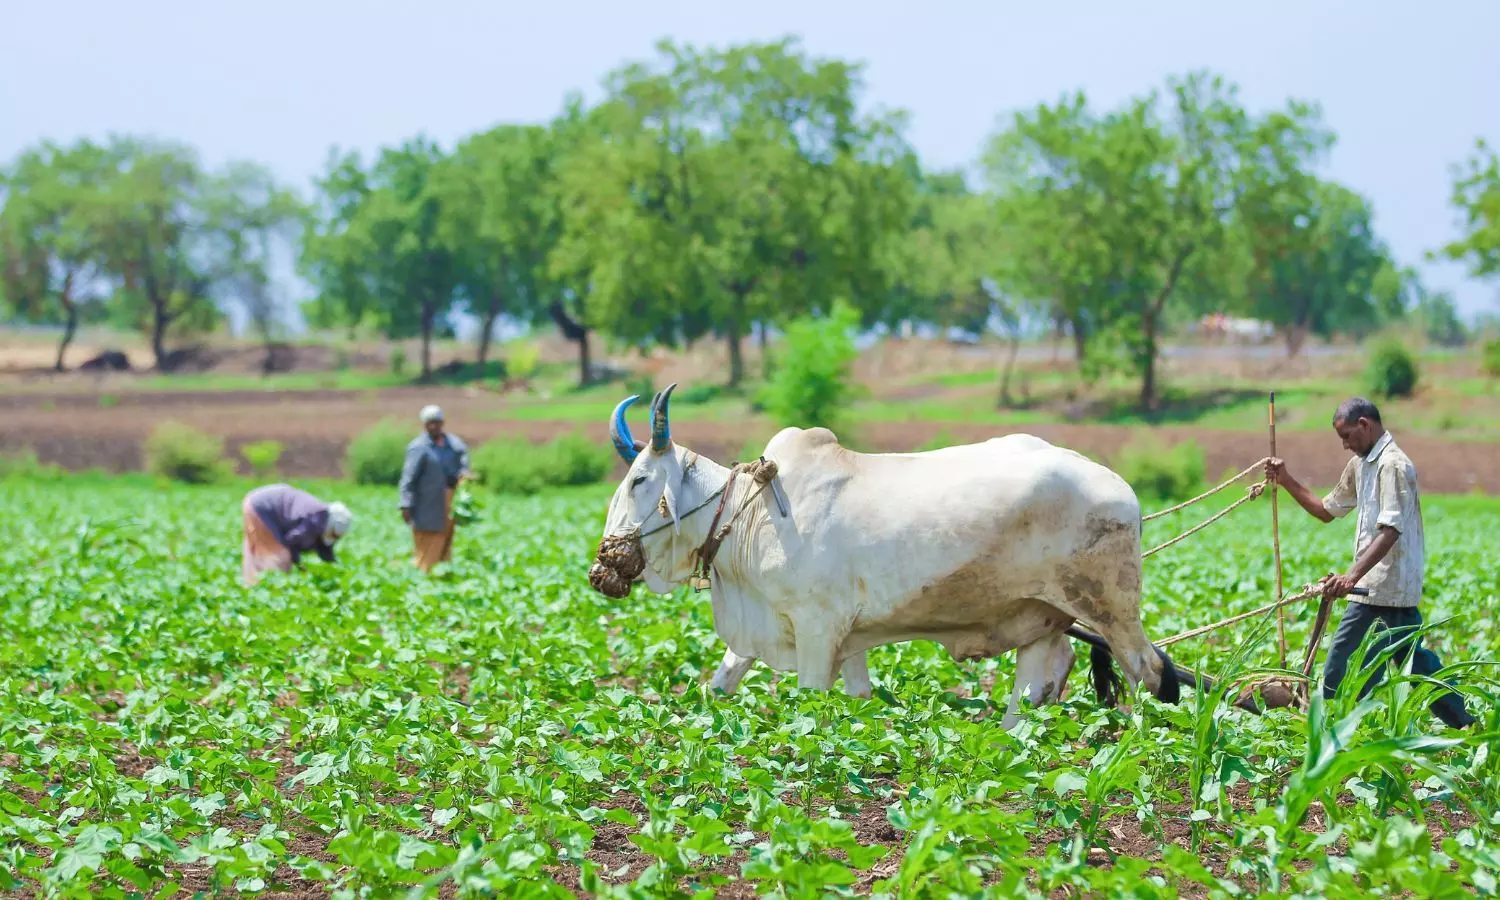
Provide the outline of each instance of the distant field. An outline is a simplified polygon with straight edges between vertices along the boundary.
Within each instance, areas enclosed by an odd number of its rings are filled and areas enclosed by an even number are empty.
[[[219,370],[166,374],[0,373],[0,450],[31,447],[44,459],[72,468],[127,470],[139,466],[141,441],[161,420],[180,420],[226,437],[231,448],[266,437],[284,442],[283,470],[292,475],[337,476],[345,444],[360,430],[387,417],[413,424],[416,409],[431,401],[446,406],[455,430],[472,441],[513,433],[537,439],[575,429],[603,440],[606,416],[622,396],[680,382],[673,419],[708,451],[733,457],[763,444],[778,426],[755,408],[756,380],[733,392],[724,388],[726,361],[720,344],[702,344],[685,353],[597,355],[624,375],[580,391],[570,344],[544,336],[536,369],[525,381],[500,377],[501,363],[516,348],[500,344],[486,376],[472,380],[471,347],[444,342],[433,353],[441,370],[432,383],[415,385],[410,363],[402,375],[381,367],[392,348],[369,345],[297,347],[292,360],[323,367],[260,376],[253,371],[261,350],[243,346],[216,349]],[[1343,457],[1328,425],[1332,409],[1349,394],[1366,392],[1361,348],[1317,346],[1290,360],[1280,346],[1169,346],[1160,367],[1163,386],[1161,407],[1146,415],[1136,407],[1136,379],[1120,374],[1082,385],[1064,346],[1023,346],[1005,402],[1001,403],[999,374],[1006,348],[889,339],[863,352],[855,368],[862,395],[836,430],[848,444],[874,450],[904,450],[1026,429],[1107,460],[1148,429],[1170,442],[1192,439],[1204,446],[1211,474],[1242,467],[1265,453],[1266,392],[1276,390],[1282,450],[1319,474],[1335,473]],[[1449,492],[1500,491],[1500,381],[1481,375],[1475,352],[1425,351],[1415,397],[1381,403],[1391,428],[1418,459],[1425,482]],[[747,368],[753,377],[761,370],[753,344]],[[343,360],[350,368],[325,368]]]

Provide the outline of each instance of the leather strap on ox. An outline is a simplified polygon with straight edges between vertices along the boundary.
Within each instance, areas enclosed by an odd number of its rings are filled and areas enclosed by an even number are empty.
[[[756,461],[735,465],[731,470],[726,484],[719,497],[719,501],[709,527],[708,535],[703,544],[696,552],[696,562],[689,581],[695,593],[709,589],[712,583],[710,575],[714,560],[724,540],[731,532],[731,525],[749,506],[752,500],[774,480],[778,472],[777,464],[760,456]],[[756,488],[741,504],[729,521],[720,528],[719,524],[736,478],[741,474],[749,474],[757,484]]]

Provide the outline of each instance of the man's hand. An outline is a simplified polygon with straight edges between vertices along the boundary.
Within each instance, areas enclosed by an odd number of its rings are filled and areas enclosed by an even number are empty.
[[[1286,473],[1285,461],[1278,458],[1272,458],[1267,460],[1264,467],[1267,480],[1274,484],[1280,484]]]
[[[1324,583],[1322,589],[1322,595],[1327,598],[1335,599],[1347,596],[1356,586],[1358,578],[1351,574],[1330,576]]]
[[[408,508],[402,508],[401,513],[403,520],[406,524],[410,525],[412,521],[412,511]]]
[[[1273,457],[1266,460],[1264,467],[1267,480],[1271,485],[1278,485],[1284,490],[1309,514],[1325,523],[1333,520],[1333,516],[1324,507],[1321,498],[1317,497],[1297,480],[1288,470],[1284,460]]]

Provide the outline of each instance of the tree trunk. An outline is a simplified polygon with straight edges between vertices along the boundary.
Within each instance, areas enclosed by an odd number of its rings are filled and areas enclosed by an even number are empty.
[[[729,387],[736,387],[742,383],[744,372],[744,364],[742,350],[742,337],[737,323],[731,323],[726,334],[730,360],[730,370]]]
[[[75,337],[79,315],[76,306],[68,299],[64,297],[63,302],[66,314],[66,321],[63,335],[59,345],[54,367],[55,371],[60,372],[65,371],[65,353]]]
[[[1018,333],[1013,333],[1009,340],[1009,351],[1003,371],[1000,388],[1000,401],[1003,408],[1012,405],[1010,393],[1010,384],[1018,354],[1020,339]]]
[[[1140,407],[1143,412],[1149,412],[1156,406],[1156,398],[1156,329],[1155,316],[1148,315],[1145,320],[1144,327],[1146,344],[1140,401]]]
[[[431,339],[435,317],[433,307],[429,304],[424,304],[421,315],[421,378],[424,382],[429,379],[431,374]]]
[[[585,329],[578,340],[579,348],[580,374],[579,387],[587,387],[592,381],[590,354],[590,345],[588,333]]]
[[[483,378],[488,355],[488,351],[492,340],[492,331],[499,314],[498,307],[492,307],[486,314],[482,321],[477,352],[477,359],[478,377]]]
[[[736,387],[741,384],[744,374],[744,364],[742,348],[745,298],[743,293],[735,292],[733,302],[732,311],[726,326],[725,338],[728,345],[730,360],[730,372],[729,387]]]
[[[1309,330],[1303,325],[1289,325],[1284,333],[1288,358],[1294,358],[1299,354],[1306,340]]]
[[[1075,352],[1075,362],[1081,367],[1085,360],[1087,349],[1087,331],[1080,318],[1074,316],[1069,321],[1071,328]]]
[[[152,347],[155,359],[155,367],[157,371],[166,371],[164,366],[166,355],[164,344],[165,334],[168,323],[168,319],[163,303],[153,302]]]
[[[562,301],[555,300],[548,306],[548,312],[566,339],[579,344],[580,362],[580,372],[579,387],[587,387],[591,382],[590,350],[588,337],[589,331],[586,326],[569,315]]]
[[[761,361],[762,378],[767,380],[771,378],[772,362],[769,349],[768,330],[768,323],[763,321],[759,323],[758,343]]]
[[[1145,339],[1145,354],[1140,402],[1142,411],[1150,411],[1155,407],[1157,399],[1156,371],[1157,343],[1159,321],[1168,300],[1172,294],[1186,262],[1193,252],[1193,247],[1189,246],[1179,250],[1172,262],[1163,286],[1146,310],[1143,319],[1143,335]]]

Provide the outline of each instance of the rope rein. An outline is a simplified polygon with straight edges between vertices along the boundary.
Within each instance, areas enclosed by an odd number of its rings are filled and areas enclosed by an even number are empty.
[[[1282,597],[1277,601],[1254,610],[1213,623],[1176,634],[1156,642],[1158,646],[1165,647],[1186,639],[1209,633],[1250,618],[1278,611],[1284,607],[1321,593],[1322,584],[1307,583],[1302,590]],[[1179,543],[1219,521],[1241,506],[1260,497],[1271,484],[1268,474],[1260,481],[1248,486],[1245,495],[1214,515],[1174,537],[1143,552],[1143,560]],[[1223,491],[1265,466],[1272,457],[1264,457],[1235,475],[1195,497],[1169,508],[1142,517],[1143,523],[1155,520],[1182,511]],[[1322,631],[1319,627],[1308,656],[1310,660]],[[1326,624],[1326,611],[1322,619]],[[1310,668],[1305,660],[1304,668]]]
[[[1321,583],[1308,583],[1302,590],[1284,597],[1276,602],[1211,624],[1188,630],[1154,642],[1159,646],[1165,647],[1186,639],[1205,634],[1238,622],[1275,611],[1280,608],[1306,599],[1321,593],[1323,587]]]

